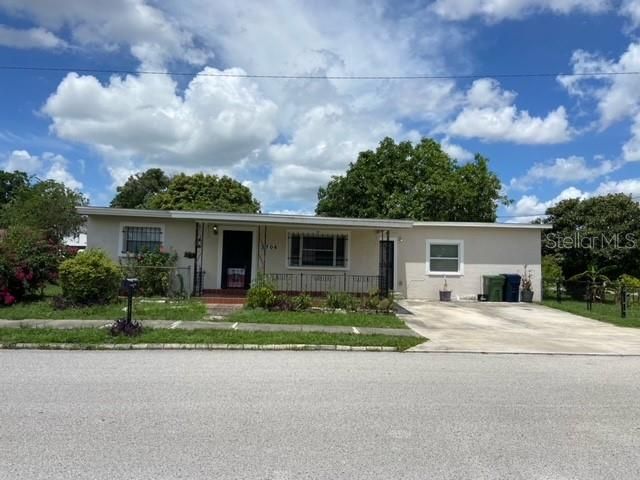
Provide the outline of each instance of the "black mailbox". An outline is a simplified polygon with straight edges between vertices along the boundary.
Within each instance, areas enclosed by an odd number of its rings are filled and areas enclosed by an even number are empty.
[[[122,281],[122,288],[126,290],[131,292],[135,291],[138,287],[139,281],[137,278],[127,278]]]

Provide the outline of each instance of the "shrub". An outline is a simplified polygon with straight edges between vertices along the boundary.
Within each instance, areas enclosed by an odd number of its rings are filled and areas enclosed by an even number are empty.
[[[293,311],[301,311],[308,310],[312,305],[312,300],[310,295],[302,293],[296,296],[290,297],[291,306]]]
[[[61,256],[61,250],[56,244],[46,240],[43,233],[26,227],[10,227],[0,241],[0,305],[11,305],[26,295],[39,293],[47,282],[55,281],[57,277],[57,269]]]
[[[124,265],[127,277],[137,278],[139,281],[139,294],[145,296],[170,296],[173,292],[172,285],[174,280],[175,268],[177,261],[177,254],[160,250],[148,250],[140,253],[127,259]],[[184,294],[183,280],[180,283],[180,295]]]
[[[559,263],[554,256],[550,255],[546,255],[542,257],[542,276],[543,280],[548,281],[554,281],[560,280],[563,276],[562,270]]]
[[[333,309],[340,309],[353,311],[357,310],[357,303],[355,298],[351,295],[345,292],[331,292],[327,294],[326,303],[326,307]]]
[[[59,274],[63,297],[68,301],[74,304],[102,304],[111,302],[118,294],[123,276],[120,267],[101,250],[95,249],[89,249],[74,257],[66,260],[60,265]]]
[[[247,307],[253,309],[257,308],[270,309],[276,305],[278,301],[278,296],[276,296],[274,286],[264,280],[258,279],[247,292]]]
[[[373,310],[377,312],[389,313],[392,309],[394,304],[394,299],[390,296],[387,297],[383,296],[379,290],[372,290],[364,300],[363,298],[363,307],[369,310]]]
[[[386,313],[390,313],[391,309],[393,305],[393,300],[389,298],[382,298],[379,302],[376,310],[380,312]]]
[[[625,274],[624,274],[619,277],[619,282],[627,287],[636,288],[640,288],[640,279],[637,278],[631,275]]]

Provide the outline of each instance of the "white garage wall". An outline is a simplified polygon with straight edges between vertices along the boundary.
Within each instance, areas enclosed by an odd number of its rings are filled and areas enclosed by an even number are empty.
[[[541,231],[536,229],[527,229],[484,227],[430,227],[417,226],[410,230],[393,232],[393,236],[398,237],[398,286],[401,293],[409,298],[437,299],[444,280],[443,275],[430,275],[426,273],[428,240],[464,240],[464,273],[460,275],[447,275],[447,282],[454,298],[473,297],[482,292],[482,275],[513,273],[522,274],[526,263],[533,274],[534,300],[539,301],[541,297]]]

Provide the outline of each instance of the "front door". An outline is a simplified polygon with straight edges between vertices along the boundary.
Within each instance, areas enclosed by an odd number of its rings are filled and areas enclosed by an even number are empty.
[[[392,240],[381,240],[379,244],[379,257],[380,261],[379,268],[379,274],[381,278],[380,283],[381,281],[380,290],[383,292],[387,292],[394,289],[395,281],[395,267],[394,263],[395,253],[395,242]]]
[[[223,237],[222,256],[221,289],[229,288],[248,289],[250,286],[253,243],[253,232],[249,231],[243,231],[225,230],[221,233]]]

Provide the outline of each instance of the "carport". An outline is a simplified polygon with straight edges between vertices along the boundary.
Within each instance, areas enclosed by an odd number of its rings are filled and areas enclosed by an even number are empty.
[[[431,340],[414,348],[413,351],[441,352],[532,353],[603,354],[640,354],[640,330],[616,326],[536,304],[468,302],[445,302],[410,300],[400,300],[400,305],[409,312],[400,315],[410,328]]]

